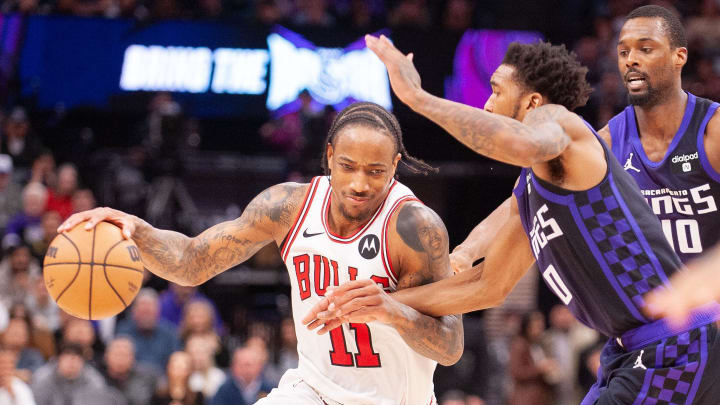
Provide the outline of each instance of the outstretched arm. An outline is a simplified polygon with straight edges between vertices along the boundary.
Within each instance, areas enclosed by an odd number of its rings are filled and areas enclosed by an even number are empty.
[[[451,365],[458,361],[463,351],[463,328],[460,316],[450,315],[435,318],[421,313],[411,307],[394,300],[372,280],[359,280],[346,283],[327,292],[326,298],[318,303],[303,320],[311,330],[324,324],[316,318],[317,312],[325,311],[335,300],[347,300],[342,318],[324,325],[317,333],[324,333],[338,326],[342,323],[379,321],[393,326],[408,345],[420,354],[444,365]],[[438,216],[431,209],[417,202],[409,202],[400,207],[398,214],[390,221],[389,244],[391,260],[399,270],[398,291],[426,284],[449,277],[452,273],[449,263],[448,252],[448,236],[444,225]]]
[[[472,269],[432,283],[416,287],[399,290],[391,296],[406,305],[424,314],[435,317],[458,313],[465,313],[500,305],[506,297],[534,262],[529,243],[521,224],[516,202],[512,200],[510,214],[504,225],[499,231],[489,249],[484,262]],[[355,311],[354,294],[333,294],[332,306],[316,306],[303,321],[313,327],[325,324],[324,329],[339,325],[347,314]],[[336,289],[342,292],[348,288],[345,284]]]
[[[239,218],[218,224],[191,238],[177,232],[155,228],[140,218],[109,208],[100,208],[76,214],[67,219],[57,231],[61,232],[68,231],[81,222],[88,221],[85,229],[90,229],[99,222],[104,221],[112,222],[121,227],[126,238],[132,238],[140,251],[143,264],[148,270],[161,277],[181,285],[199,285],[219,273],[248,259],[263,246],[275,240],[279,242],[289,230],[307,188],[307,184],[285,183],[268,188],[252,200]]]
[[[504,225],[498,232],[489,248],[484,262],[470,270],[431,284],[396,292],[392,297],[428,315],[437,316],[454,313],[465,313],[497,306],[501,304],[514,287],[535,261],[531,251],[527,237],[520,221],[516,202],[513,198],[509,215]]]
[[[544,106],[536,109],[543,118],[539,120],[520,122],[515,119],[503,116],[465,105],[436,97],[424,91],[420,85],[420,78],[412,63],[412,55],[404,56],[384,35],[379,38],[367,35],[366,40],[367,46],[378,55],[387,68],[392,88],[399,99],[411,108],[441,126],[455,138],[478,153],[491,158],[521,167],[529,167],[552,159],[560,155],[570,143],[570,138],[556,119],[547,119],[557,115],[558,111],[563,110],[569,113],[564,107],[553,105]]]

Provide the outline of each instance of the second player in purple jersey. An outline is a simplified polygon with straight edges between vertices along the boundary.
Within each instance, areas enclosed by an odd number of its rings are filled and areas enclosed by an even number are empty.
[[[647,155],[641,142],[634,106],[629,106],[608,123],[613,152],[627,173],[633,176],[654,213],[660,218],[664,234],[683,262],[696,257],[720,241],[720,213],[717,206],[720,201],[720,175],[709,162],[704,142],[708,123],[718,108],[719,104],[687,93],[687,103],[680,126],[661,160],[653,161]]]

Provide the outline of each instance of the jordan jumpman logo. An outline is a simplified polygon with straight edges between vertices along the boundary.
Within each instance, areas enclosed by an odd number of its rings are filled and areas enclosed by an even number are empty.
[[[627,171],[627,170],[631,169],[637,171],[635,172],[640,172],[640,170],[636,168],[632,165],[632,159],[634,154],[631,151],[630,155],[624,165],[623,169]]]
[[[644,354],[644,350],[641,350],[641,351],[634,364],[633,368],[641,368],[645,370],[647,369],[645,365],[642,362],[642,355]]]

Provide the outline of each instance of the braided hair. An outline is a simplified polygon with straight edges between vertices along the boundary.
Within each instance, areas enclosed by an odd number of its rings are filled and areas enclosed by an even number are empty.
[[[380,105],[370,102],[358,102],[350,105],[344,109],[337,115],[333,121],[323,146],[330,144],[335,146],[336,136],[342,129],[351,126],[363,126],[369,128],[378,130],[392,137],[394,141],[397,152],[401,154],[401,163],[409,170],[413,173],[427,174],[432,172],[436,173],[438,169],[410,155],[405,148],[402,139],[402,132],[398,121],[395,116]],[[322,150],[321,165],[326,175],[330,174],[326,151]]]

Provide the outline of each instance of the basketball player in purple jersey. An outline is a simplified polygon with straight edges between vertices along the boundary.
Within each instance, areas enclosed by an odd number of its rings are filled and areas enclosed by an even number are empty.
[[[720,363],[720,335],[713,322],[720,318],[717,306],[695,313],[692,320],[681,329],[673,329],[665,319],[655,320],[643,314],[646,293],[664,285],[681,266],[680,260],[668,243],[660,223],[634,181],[589,124],[570,111],[585,102],[589,92],[584,69],[565,48],[543,43],[529,45],[511,44],[502,63],[490,79],[493,92],[483,111],[435,97],[420,88],[420,78],[409,57],[402,54],[385,38],[366,40],[387,66],[392,86],[398,97],[416,111],[440,125],[454,137],[478,153],[523,168],[510,200],[500,207],[494,221],[503,224],[486,244],[485,262],[479,267],[438,282],[397,292],[392,297],[428,315],[466,312],[498,305],[534,261],[544,280],[580,321],[611,338],[603,351],[599,379],[582,404],[651,403],[715,404],[720,394],[720,386],[715,383]],[[320,334],[341,322],[366,322],[384,314],[380,304],[385,293],[369,282],[351,282],[332,290],[303,320],[311,328],[321,327]]]
[[[634,177],[655,214],[660,218],[666,236],[684,263],[699,256],[720,241],[720,213],[717,206],[720,200],[720,114],[716,114],[719,104],[682,90],[681,73],[687,59],[687,45],[683,26],[675,14],[659,6],[645,6],[636,9],[629,14],[619,36],[618,47],[618,67],[628,92],[629,106],[598,132],[612,148],[613,152],[620,162],[624,162],[624,169]],[[668,315],[680,322],[695,307],[720,298],[720,246],[711,254],[690,266],[699,268],[696,272],[678,274],[674,289],[661,292],[650,298],[650,312],[659,316]]]

